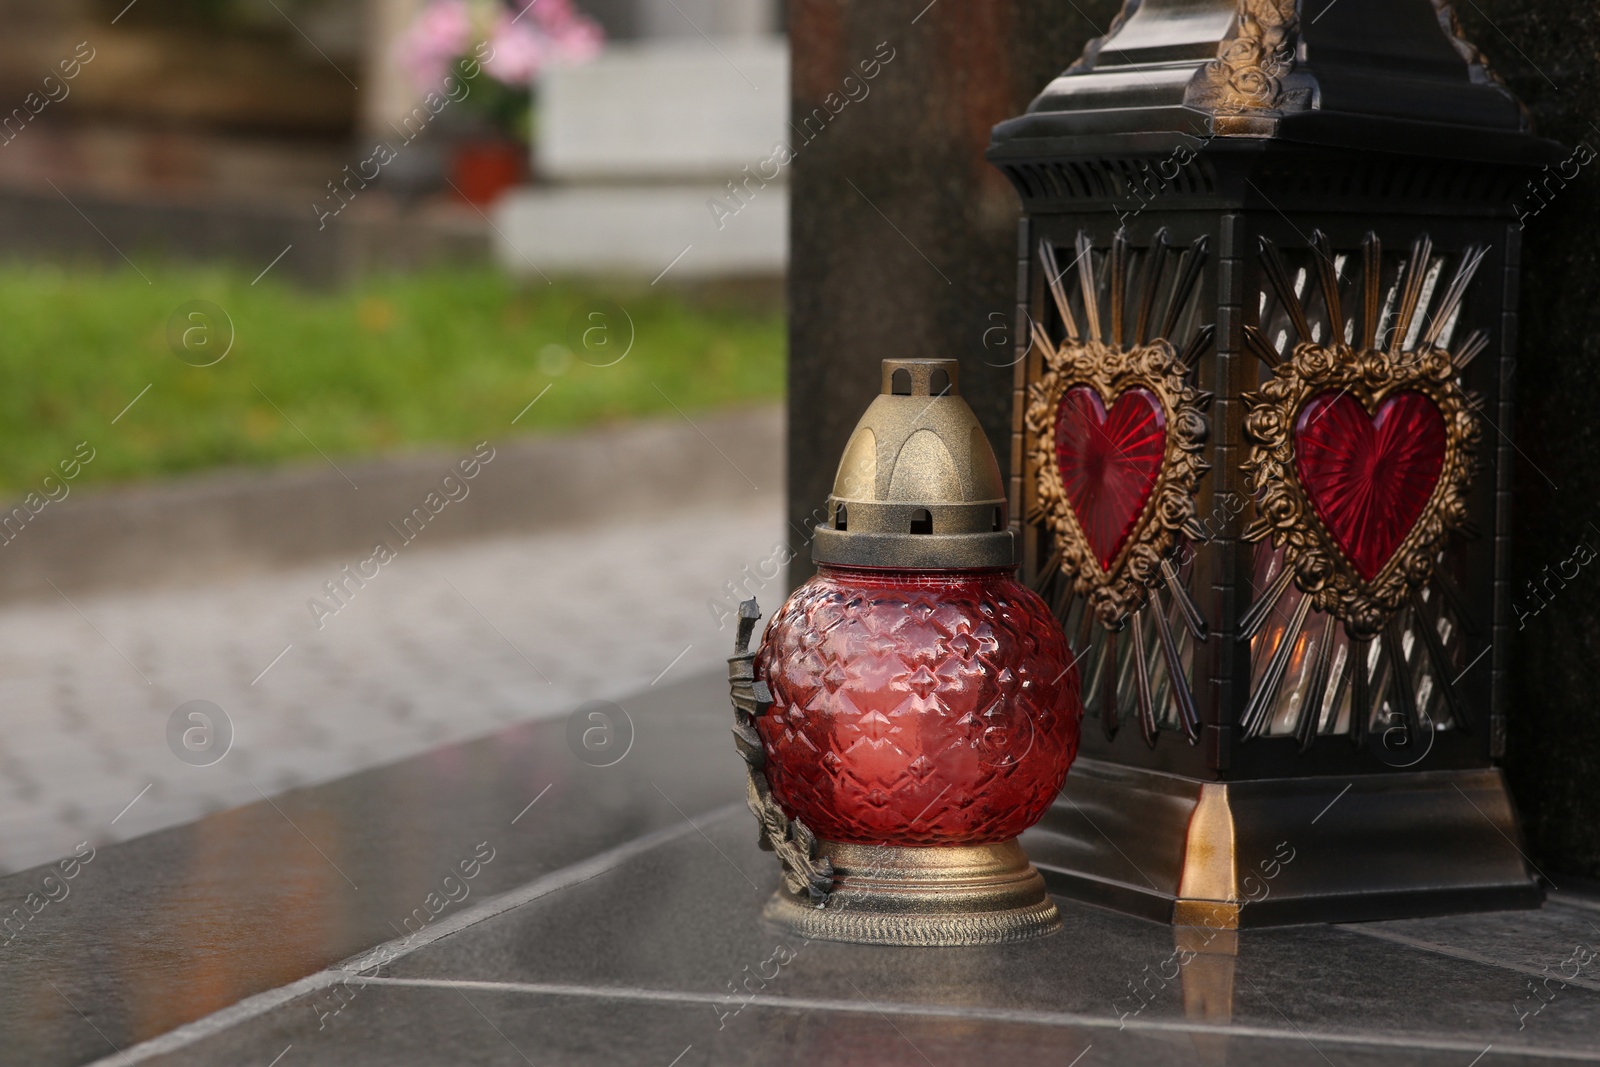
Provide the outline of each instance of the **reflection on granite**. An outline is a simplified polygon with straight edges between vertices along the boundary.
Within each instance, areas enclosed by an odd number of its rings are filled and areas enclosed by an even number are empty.
[[[1584,970],[1533,1006],[1529,985],[1600,936],[1600,904],[1585,895],[1558,894],[1543,910],[1372,924],[1226,931],[1169,928],[1063,899],[1064,931],[1041,941],[998,947],[924,950],[804,941],[759,919],[779,872],[742,807],[742,775],[728,735],[722,680],[708,676],[625,703],[639,728],[634,750],[615,768],[590,768],[571,755],[562,722],[533,726],[102,850],[10,946],[0,978],[0,1063],[39,1064],[639,1064],[679,1067],[706,1064],[1189,1064],[1429,1064],[1600,1062],[1600,982]],[[0,883],[6,901],[22,898],[44,875],[34,870]]]
[[[1600,991],[1573,986],[1543,1014],[1536,1034],[1519,1035],[1512,1005],[1524,995],[1525,975],[1490,962],[1471,961],[1357,933],[1358,927],[1311,926],[1231,932],[1174,929],[1063,900],[1064,931],[1050,939],[999,948],[948,949],[925,954],[899,949],[798,941],[761,925],[758,907],[776,873],[755,848],[745,818],[735,816],[705,828],[711,841],[685,837],[629,861],[576,893],[563,893],[497,918],[397,962],[394,977],[693,991],[739,1002],[733,995],[777,944],[789,941],[796,957],[759,990],[778,999],[834,1000],[857,987],[882,1007],[1085,1016],[1113,1030],[1211,1024],[1293,1033],[1295,1026],[1340,1045],[1381,1036],[1393,1040],[1504,1048],[1521,1045],[1600,1053]],[[1510,916],[1489,915],[1402,923],[1424,941],[1434,929],[1503,928]],[[1536,938],[1554,944],[1578,932],[1554,904],[1541,913],[1519,913],[1523,922],[1542,922]],[[752,889],[717,854],[755,873],[763,889]],[[708,1004],[707,1016],[732,1009]],[[581,939],[562,932],[587,930]]]
[[[1399,943],[1426,944],[1437,951],[1460,954],[1464,959],[1485,958],[1535,974],[1556,974],[1563,962],[1576,957],[1575,964],[1561,972],[1569,983],[1600,991],[1600,905],[1555,894],[1540,911],[1521,911],[1364,924],[1350,928],[1371,936],[1389,938]]]
[[[399,959],[359,989],[346,1012],[324,1021],[313,998],[302,998],[152,1062],[190,1064],[266,1059],[292,1043],[297,1063],[425,1063],[448,1048],[453,1062],[704,1064],[834,1063],[849,1064],[1018,1062],[1025,1056],[1065,1063],[1092,1046],[1098,1063],[1304,1063],[1326,1054],[1333,1063],[1468,1064],[1488,1048],[1532,1063],[1600,1059],[1600,992],[1574,986],[1524,1031],[1512,1009],[1527,977],[1510,963],[1532,946],[1572,939],[1579,907],[1550,905],[1544,911],[1343,927],[1319,926],[1236,932],[1170,928],[1062,900],[1064,932],[1040,941],[996,948],[913,950],[804,941],[761,923],[759,908],[776,881],[776,868],[755,846],[747,815],[732,812],[643,852],[578,886],[503,913]],[[1474,961],[1420,946],[1463,943],[1497,951]],[[1393,940],[1399,926],[1416,945]]]
[[[722,757],[728,748],[725,684],[711,676],[650,692],[648,699],[622,701],[637,728],[633,748],[621,763],[607,768],[588,767],[569,751],[564,720],[531,724],[313,788],[303,789],[100,850],[68,885],[68,895],[44,908],[10,941],[0,943],[0,1064],[80,1064],[114,1052],[258,993],[291,982],[401,934],[416,908],[431,916],[430,892],[452,909],[464,908],[628,840],[743,797],[737,765],[724,775],[704,773],[709,745]],[[0,916],[29,911],[29,893],[40,894],[45,868],[0,879]],[[460,866],[485,842],[495,853],[472,880],[461,879]]]

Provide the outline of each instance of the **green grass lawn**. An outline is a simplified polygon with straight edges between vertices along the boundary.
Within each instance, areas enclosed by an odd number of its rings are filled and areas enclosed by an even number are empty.
[[[0,493],[10,496],[33,488],[84,440],[97,452],[77,482],[119,482],[220,466],[261,465],[327,455],[335,459],[424,446],[450,446],[649,415],[776,399],[783,390],[785,337],[781,312],[768,300],[691,300],[668,290],[517,282],[485,266],[372,278],[342,289],[312,290],[270,276],[252,287],[250,275],[219,268],[137,272],[0,265]],[[190,301],[210,301],[232,321],[233,345],[221,362],[197,368],[227,346],[228,323],[173,315]],[[180,360],[169,340],[169,319],[185,356]]]

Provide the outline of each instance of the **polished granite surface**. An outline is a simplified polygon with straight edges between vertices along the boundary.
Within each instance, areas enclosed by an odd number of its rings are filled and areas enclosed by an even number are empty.
[[[255,994],[304,977],[404,932],[401,923],[434,892],[455,897],[437,920],[658,829],[687,828],[685,817],[743,799],[742,765],[719,758],[731,753],[724,684],[704,678],[622,701],[635,726],[632,749],[615,767],[589,767],[569,751],[564,720],[528,724],[321,786],[293,791],[132,841],[104,847],[9,941],[0,941],[0,1064],[77,1064],[113,1053]],[[0,918],[61,889],[42,884],[48,869],[38,868],[0,879]],[[472,879],[446,889],[441,881],[486,842],[495,854]]]
[[[1539,911],[1226,933],[1184,932],[1063,900],[1064,930],[1042,941],[1002,948],[917,950],[806,942],[762,924],[759,908],[776,883],[776,861],[756,848],[719,678],[711,675],[622,702],[638,727],[633,749],[615,767],[588,767],[572,753],[563,721],[533,725],[102,850],[0,953],[0,1064],[657,1064],[1003,1064],[1459,1064],[1600,1062],[1600,899],[1560,891]],[[46,872],[34,870],[0,881],[0,903],[18,907]]]

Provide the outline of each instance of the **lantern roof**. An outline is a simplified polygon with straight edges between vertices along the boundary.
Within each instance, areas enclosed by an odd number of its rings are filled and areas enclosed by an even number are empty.
[[[1448,0],[1210,0],[1128,0],[1106,35],[1091,42],[1078,61],[1047,85],[1022,116],[996,126],[991,159],[1049,151],[1049,140],[1099,135],[1184,134],[1198,138],[1257,139],[1491,159],[1546,154],[1547,144],[1532,137],[1528,113],[1464,35]]]

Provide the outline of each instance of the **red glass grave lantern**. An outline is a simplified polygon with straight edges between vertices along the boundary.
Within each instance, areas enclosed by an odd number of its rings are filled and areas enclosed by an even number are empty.
[[[1021,940],[1049,933],[1061,925],[1056,909],[1016,841],[1053,803],[1076,752],[1082,708],[1069,646],[1047,605],[1015,580],[1016,556],[998,464],[978,421],[956,391],[958,364],[952,360],[885,360],[882,393],[864,415],[847,446],[813,551],[819,573],[794,593],[772,621],[757,652],[747,651],[757,614],[753,602],[743,606],[738,653],[731,662],[739,746],[751,766],[751,807],[786,868],[785,884],[769,905],[767,915],[810,937],[892,944],[971,944]]]

